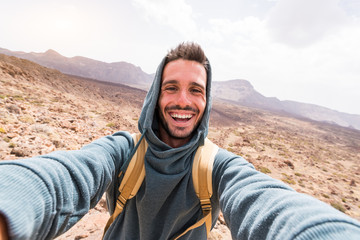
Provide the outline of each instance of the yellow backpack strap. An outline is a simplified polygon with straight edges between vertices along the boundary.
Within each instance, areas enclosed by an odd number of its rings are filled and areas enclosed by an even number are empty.
[[[135,196],[139,189],[145,177],[145,172],[144,159],[148,145],[145,139],[141,143],[132,158],[126,170],[125,169],[125,174],[123,178],[119,187],[119,195],[116,204],[115,209],[112,215],[109,219],[105,227],[103,237],[108,229],[112,223],[116,218],[122,211],[128,199],[130,199]],[[132,134],[134,142],[134,147],[140,139],[142,134]],[[124,173],[120,172],[119,177]]]
[[[193,183],[195,191],[200,201],[201,206],[203,214],[203,218],[187,229],[181,234],[175,238],[175,240],[186,234],[187,232],[204,224],[206,224],[207,236],[208,236],[211,229],[212,221],[211,211],[212,211],[211,205],[212,187],[212,175],[213,163],[216,155],[218,151],[218,146],[213,143],[208,139],[206,137],[204,146],[197,147],[198,148],[193,161],[192,172]]]

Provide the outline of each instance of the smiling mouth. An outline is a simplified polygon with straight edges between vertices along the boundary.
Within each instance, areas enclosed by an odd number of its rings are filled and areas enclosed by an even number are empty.
[[[186,122],[190,120],[193,116],[192,114],[179,114],[173,113],[169,115],[176,121],[179,122]]]

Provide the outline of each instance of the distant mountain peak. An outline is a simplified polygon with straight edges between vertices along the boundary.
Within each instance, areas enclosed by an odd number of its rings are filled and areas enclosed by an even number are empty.
[[[233,80],[220,81],[216,81],[216,83],[214,84],[227,85],[238,88],[245,88],[250,90],[254,90],[254,88],[252,84],[247,80],[243,79],[231,79]]]
[[[214,87],[228,88],[233,90],[235,89],[243,91],[255,91],[254,87],[253,86],[248,80],[240,79],[232,79],[234,80],[220,81],[214,81],[213,83]]]
[[[43,54],[46,56],[62,56],[62,55],[55,51],[56,50],[50,49],[48,50]]]

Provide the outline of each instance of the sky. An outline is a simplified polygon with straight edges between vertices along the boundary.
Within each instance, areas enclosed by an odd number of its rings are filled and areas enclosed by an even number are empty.
[[[352,0],[192,0],[62,0],[15,0],[9,1],[1,0],[0,17],[0,47],[13,51],[42,52],[52,49],[67,57],[82,56],[109,63],[114,62],[125,61],[140,67],[146,73],[154,73],[161,60],[167,52],[181,42],[194,41],[201,45],[210,61],[212,68],[214,81],[241,79],[248,80],[258,92],[267,97],[276,97],[281,100],[290,100],[318,105],[346,113],[360,114],[360,0]]]

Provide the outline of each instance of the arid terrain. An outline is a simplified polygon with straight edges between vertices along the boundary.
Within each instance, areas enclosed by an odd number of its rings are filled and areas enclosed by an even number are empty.
[[[112,84],[62,74],[58,71],[43,67],[28,61],[0,54],[0,160],[7,160],[30,157],[56,150],[67,150],[76,149],[100,137],[121,130],[136,132],[138,119],[146,92],[122,85]],[[226,102],[214,100],[209,138],[221,147],[238,154],[250,161],[259,170],[288,184],[296,190],[313,196],[329,204],[348,215],[360,220],[360,131],[328,124],[286,116],[230,104]],[[57,238],[58,240],[71,239],[100,239],[104,225],[109,217],[103,200],[68,232]],[[232,239],[225,225],[224,219],[220,217],[217,224],[211,233],[210,239]]]

